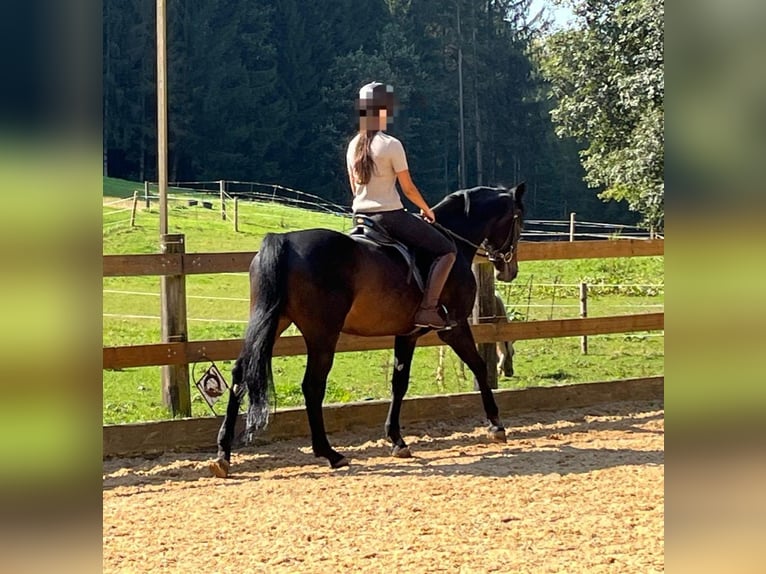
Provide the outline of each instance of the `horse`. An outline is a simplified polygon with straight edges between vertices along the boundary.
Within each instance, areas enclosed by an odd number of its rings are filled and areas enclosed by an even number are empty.
[[[411,457],[410,449],[402,438],[399,419],[403,399],[408,389],[411,362],[418,338],[433,329],[414,327],[413,318],[423,295],[403,257],[391,248],[353,239],[352,235],[325,229],[311,229],[266,235],[249,268],[251,312],[241,352],[232,369],[232,384],[226,413],[218,434],[218,454],[209,466],[214,475],[223,478],[229,476],[231,451],[239,408],[247,391],[249,402],[246,417],[245,437],[247,442],[268,423],[270,399],[274,396],[271,362],[275,339],[293,323],[305,338],[307,362],[302,385],[314,457],[325,457],[333,470],[350,464],[347,458],[332,448],[325,433],[322,405],[337,343],[341,332],[361,336],[395,336],[392,397],[384,429],[395,457]],[[474,304],[476,284],[470,265],[479,250],[493,263],[497,280],[512,281],[518,273],[517,246],[523,224],[525,184],[508,189],[481,186],[453,192],[432,208],[437,220],[432,224],[452,238],[458,255],[439,299],[454,326],[436,333],[472,371],[479,388],[492,439],[506,441],[497,406],[487,382],[487,367],[477,350],[468,320]],[[427,270],[431,260],[416,248],[412,249],[419,269]]]
[[[514,375],[513,362],[513,357],[515,353],[513,345],[513,341],[496,341],[497,365],[497,374],[511,377]],[[507,312],[503,301],[499,294],[495,294],[495,311],[494,322],[508,322]]]

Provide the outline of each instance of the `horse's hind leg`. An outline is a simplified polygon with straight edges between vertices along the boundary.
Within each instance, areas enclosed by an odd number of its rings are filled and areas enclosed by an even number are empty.
[[[240,405],[244,396],[246,388],[241,382],[241,366],[239,358],[232,370],[232,388],[229,393],[229,399],[225,416],[219,431],[217,440],[218,446],[218,451],[217,458],[210,463],[209,467],[213,474],[220,478],[226,478],[229,474],[231,451],[236,423]]]
[[[337,334],[335,338],[329,337],[331,341],[324,340],[320,345],[307,342],[307,366],[302,385],[308,419],[312,437],[312,449],[315,457],[325,457],[333,469],[349,465],[348,459],[334,450],[330,445],[327,437],[323,418],[322,403],[325,397],[327,378],[333,363],[335,343],[337,339]]]
[[[491,390],[487,382],[487,367],[485,362],[478,353],[474,339],[467,321],[463,321],[459,325],[448,331],[439,331],[438,336],[454,350],[458,356],[469,368],[473,373],[480,392],[485,412],[489,422],[489,434],[492,439],[502,442],[506,440],[505,430],[499,418],[499,412]]]
[[[232,387],[229,392],[229,399],[225,415],[217,437],[218,451],[216,459],[209,463],[209,467],[212,473],[221,479],[228,476],[230,467],[232,446],[233,444],[236,424],[239,414],[239,409],[246,393],[246,386],[242,381],[242,372],[241,359],[238,358],[232,370]],[[281,318],[277,327],[277,337],[291,324],[287,318]]]
[[[407,391],[409,383],[411,363],[417,339],[413,337],[398,336],[395,340],[395,360],[392,381],[392,399],[385,425],[386,436],[390,439],[393,445],[392,455],[398,457],[403,458],[411,456],[410,450],[402,438],[400,430],[400,412],[403,399]]]

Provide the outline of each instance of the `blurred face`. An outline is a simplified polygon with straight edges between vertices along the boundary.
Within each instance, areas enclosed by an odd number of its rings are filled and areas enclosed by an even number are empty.
[[[367,111],[365,115],[360,115],[360,130],[365,130],[369,131],[378,130],[382,131],[386,130],[389,123],[393,121],[392,117],[388,115],[386,108],[373,111]]]

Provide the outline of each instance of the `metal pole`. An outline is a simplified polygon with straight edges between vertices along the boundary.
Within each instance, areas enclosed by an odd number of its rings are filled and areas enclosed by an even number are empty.
[[[164,237],[168,232],[167,195],[167,92],[166,29],[166,0],[157,0],[156,4],[157,46],[157,107],[158,129],[158,183],[160,207],[160,238]]]
[[[462,69],[462,45],[461,28],[460,3],[458,0],[457,7],[457,22],[458,44],[458,69],[459,91],[459,112],[460,164],[460,168],[459,172],[460,178],[460,185],[462,189],[466,189],[466,174],[465,145],[464,122],[463,78]]]
[[[575,233],[575,217],[576,213],[571,211],[570,215],[570,219],[569,240],[570,242],[574,241]]]

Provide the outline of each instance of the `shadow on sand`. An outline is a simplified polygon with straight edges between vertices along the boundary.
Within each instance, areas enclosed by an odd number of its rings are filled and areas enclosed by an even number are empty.
[[[104,491],[122,487],[160,486],[166,483],[201,481],[199,486],[209,485],[208,479],[235,485],[243,481],[259,480],[262,473],[271,473],[269,479],[338,477],[372,474],[405,477],[472,475],[487,477],[583,473],[619,466],[660,465],[664,464],[664,450],[644,450],[628,448],[609,448],[588,445],[596,438],[601,442],[609,433],[662,435],[664,431],[646,427],[664,417],[662,402],[622,403],[550,413],[533,413],[515,418],[508,428],[508,443],[495,443],[474,431],[484,423],[478,418],[467,418],[438,424],[426,423],[411,425],[403,431],[413,451],[413,458],[397,459],[390,457],[390,445],[380,437],[381,432],[369,428],[337,433],[330,437],[331,443],[351,460],[351,466],[334,471],[310,453],[308,437],[279,441],[264,445],[241,447],[234,452],[231,477],[225,480],[212,478],[207,465],[214,453],[171,453],[151,459],[139,458],[109,460],[104,462]],[[280,475],[279,470],[288,468],[291,472]]]

